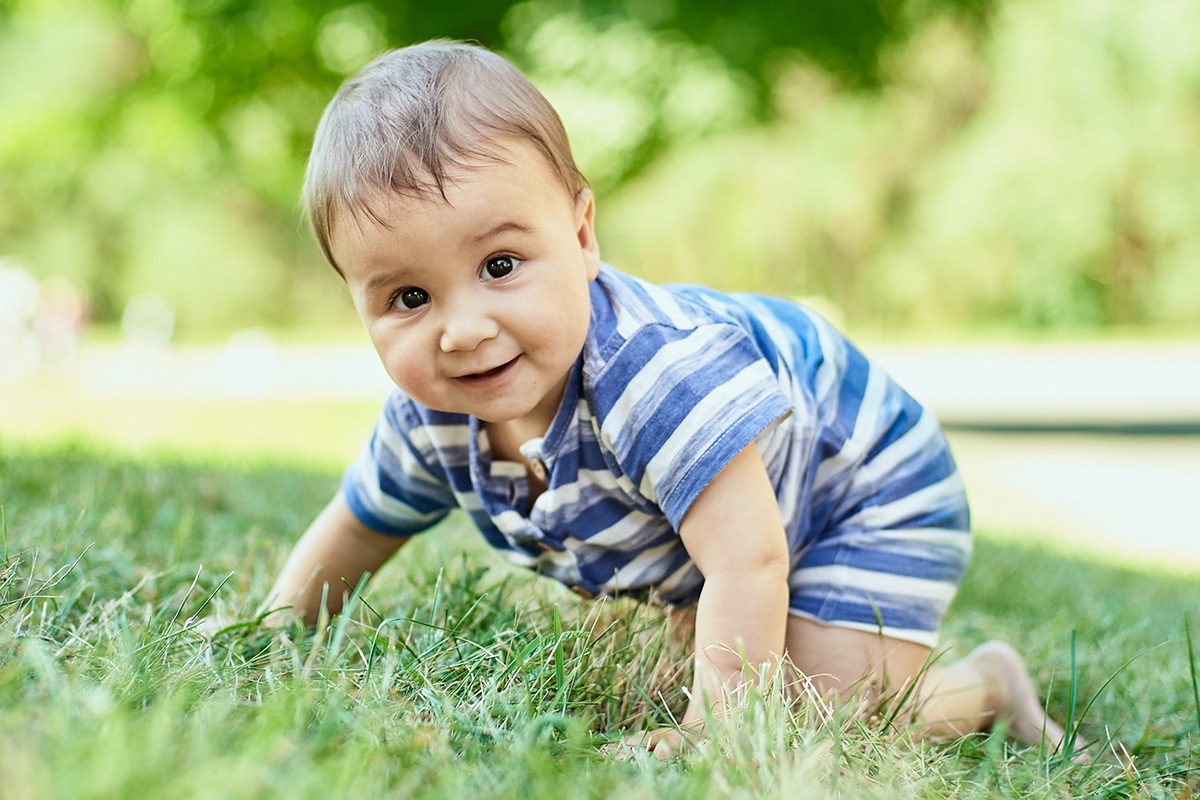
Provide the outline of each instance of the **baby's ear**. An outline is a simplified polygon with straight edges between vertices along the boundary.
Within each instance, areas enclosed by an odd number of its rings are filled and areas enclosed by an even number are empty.
[[[578,192],[575,198],[575,218],[577,229],[577,236],[587,267],[589,280],[594,280],[598,273],[600,259],[598,242],[595,233],[594,225],[595,207],[594,193],[589,188],[585,187]]]

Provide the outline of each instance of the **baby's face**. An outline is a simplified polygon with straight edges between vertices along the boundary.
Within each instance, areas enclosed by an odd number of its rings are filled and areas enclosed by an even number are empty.
[[[597,275],[599,259],[593,228],[593,202],[590,190],[571,197],[538,151],[526,143],[514,143],[503,151],[506,163],[484,162],[450,176],[445,199],[394,196],[381,206],[384,226],[364,217],[338,220],[330,245],[360,315],[391,379],[412,399],[435,410],[470,414],[490,423],[514,423],[545,430],[557,410],[570,370],[582,349],[590,321],[589,284]]]

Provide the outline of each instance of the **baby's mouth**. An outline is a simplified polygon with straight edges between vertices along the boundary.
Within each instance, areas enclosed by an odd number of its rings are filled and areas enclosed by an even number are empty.
[[[518,359],[514,358],[494,368],[481,372],[469,374],[463,377],[470,379],[478,379],[491,377],[500,373],[513,364]]]

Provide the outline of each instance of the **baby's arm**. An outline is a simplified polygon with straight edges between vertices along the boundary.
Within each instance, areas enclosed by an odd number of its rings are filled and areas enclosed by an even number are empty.
[[[696,613],[695,646],[695,677],[692,700],[682,723],[696,726],[705,704],[718,714],[724,709],[726,694],[754,676],[743,675],[743,662],[753,667],[777,663],[784,653],[788,602],[789,550],[773,488],[756,446],[751,444],[730,462],[698,497],[681,522],[680,531],[685,547],[705,578]]]
[[[289,607],[307,624],[314,624],[318,618],[324,587],[328,586],[326,606],[330,614],[341,610],[347,583],[354,588],[366,572],[374,573],[408,540],[404,538],[381,534],[362,524],[351,512],[340,491],[314,520],[291,552],[282,571],[262,608],[266,611]],[[277,611],[266,618],[268,625],[283,622],[283,611]]]

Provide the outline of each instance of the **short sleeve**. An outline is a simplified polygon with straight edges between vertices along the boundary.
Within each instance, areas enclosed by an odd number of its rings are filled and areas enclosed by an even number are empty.
[[[740,326],[724,323],[712,323],[685,330],[662,324],[641,327],[608,360],[602,373],[593,377],[592,395],[600,425],[600,437],[620,468],[642,495],[658,505],[676,530],[692,503],[724,467],[756,438],[792,412],[793,407],[770,364]]]
[[[440,521],[457,503],[446,478],[445,469],[440,465],[418,418],[405,412],[404,406],[392,398],[379,416],[372,436],[343,476],[341,488],[350,510],[360,522],[376,531],[393,536],[406,536],[422,532]]]

